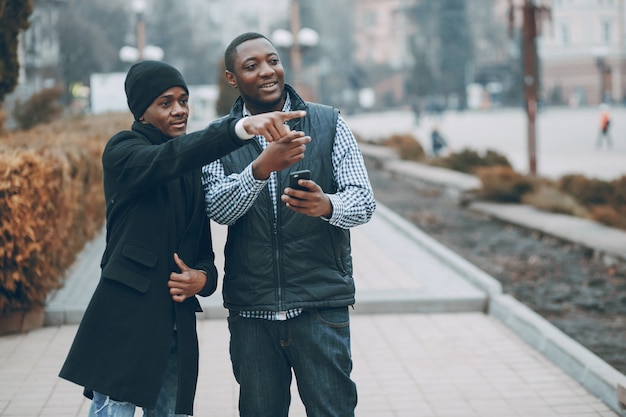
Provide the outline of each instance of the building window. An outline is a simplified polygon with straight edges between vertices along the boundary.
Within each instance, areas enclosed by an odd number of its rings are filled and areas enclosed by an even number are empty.
[[[612,26],[611,22],[605,20],[602,24],[602,38],[603,42],[607,45],[611,44],[612,38]]]
[[[567,46],[571,45],[570,44],[570,33],[569,26],[566,24],[561,24],[560,29],[560,33],[561,41],[562,45]]]
[[[362,23],[363,27],[373,27],[376,25],[377,17],[376,11],[371,10],[373,11],[365,11],[362,16]]]

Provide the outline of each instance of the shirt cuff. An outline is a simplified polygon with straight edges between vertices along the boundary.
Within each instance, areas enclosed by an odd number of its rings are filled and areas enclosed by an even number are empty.
[[[252,138],[256,135],[247,133],[243,125],[244,118],[241,118],[236,122],[235,127],[235,132],[238,137],[243,140],[247,140]]]
[[[343,215],[343,201],[335,194],[328,194],[329,199],[332,207],[332,214],[330,218],[328,218],[321,216],[319,217],[322,219],[330,222],[331,224],[336,225],[339,221]]]
[[[257,191],[263,188],[269,180],[269,178],[265,180],[259,180],[254,177],[252,171],[252,164],[249,164],[240,174],[241,187],[245,190],[253,190]]]

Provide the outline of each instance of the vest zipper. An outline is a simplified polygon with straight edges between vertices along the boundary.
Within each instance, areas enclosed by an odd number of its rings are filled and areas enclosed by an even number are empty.
[[[276,172],[276,202],[272,201],[269,189],[267,191],[270,202],[273,206],[270,213],[273,231],[273,256],[274,258],[276,286],[276,304],[279,312],[280,311],[284,310],[282,279],[282,272],[280,266],[281,265],[280,258],[280,243],[278,226],[279,210],[278,202],[279,198],[278,190],[280,190],[279,183],[279,176]],[[263,150],[260,144],[254,139],[253,144],[260,156]]]
[[[277,307],[279,312],[284,310],[282,276],[281,263],[280,259],[281,255],[280,246],[279,223],[279,213],[280,209],[278,205],[278,198],[279,200],[278,190],[280,189],[279,184],[280,179],[278,173],[276,175],[276,201],[271,203],[274,205],[272,212],[273,222],[273,244],[276,286]]]
[[[280,255],[279,242],[278,225],[276,221],[273,224],[273,236],[274,253],[275,273],[276,285],[277,291],[276,291],[278,311],[283,311],[283,302],[282,275],[280,267]]]

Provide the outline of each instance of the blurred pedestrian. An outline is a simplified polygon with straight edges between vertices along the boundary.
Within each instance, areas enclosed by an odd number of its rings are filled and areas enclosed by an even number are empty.
[[[612,149],[612,139],[610,133],[611,120],[610,109],[608,105],[602,104],[600,107],[599,129],[596,146],[599,150],[602,146],[603,142],[606,141],[607,147],[608,149]]]
[[[235,117],[272,111],[306,110],[307,116],[295,122],[312,140],[298,149],[282,149],[281,141],[268,144],[261,135],[254,139],[254,146],[236,151],[205,167],[203,173],[208,215],[219,223],[228,225],[223,292],[224,304],[229,311],[230,351],[233,373],[239,385],[239,412],[241,417],[286,417],[289,413],[292,371],[297,380],[298,391],[309,416],[332,416],[353,417],[357,399],[356,385],[351,378],[352,362],[350,339],[349,307],[356,301],[350,244],[350,229],[369,221],[375,208],[374,196],[356,139],[337,110],[329,106],[304,101],[293,88],[284,82],[284,70],[277,51],[270,40],[258,33],[245,33],[234,39],[225,51],[226,77],[230,85],[241,93],[230,112]],[[299,179],[297,184],[290,185],[291,174],[308,169],[311,179]]]
[[[420,122],[421,109],[421,105],[419,100],[417,97],[413,96],[410,99],[410,104],[414,117],[414,122],[416,126],[419,126]]]
[[[447,142],[439,131],[438,126],[434,126],[431,132],[431,143],[433,156],[436,157],[440,156],[441,152],[447,147]]]
[[[195,295],[208,296],[216,290],[217,277],[208,219],[204,212],[204,195],[201,182],[201,166],[249,143],[252,134],[262,134],[271,140],[286,135],[285,120],[303,116],[303,112],[283,113],[277,112],[245,118],[227,117],[211,124],[203,131],[186,134],[189,112],[187,84],[177,69],[161,61],[143,61],[131,66],[124,83],[128,105],[135,119],[130,130],[118,132],[106,144],[102,157],[106,211],[106,247],[101,262],[101,276],[60,373],[61,377],[84,387],[84,394],[92,400],[88,416],[134,417],[136,406],[143,407],[144,416],[164,417],[192,414],[198,371],[198,344],[196,330],[196,312],[202,311]]]

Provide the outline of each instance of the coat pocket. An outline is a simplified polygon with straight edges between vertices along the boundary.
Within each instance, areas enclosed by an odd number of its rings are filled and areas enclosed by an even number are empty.
[[[125,245],[122,251],[123,256],[111,259],[107,263],[103,268],[102,274],[104,278],[119,282],[140,292],[145,293],[149,290],[151,283],[150,275],[154,274],[154,268],[157,264],[157,256],[153,253],[140,247],[133,245]]]
[[[127,244],[122,250],[122,254],[126,257],[133,261],[137,262],[147,267],[153,268],[157,262],[157,256],[152,252],[135,245]]]
[[[102,274],[103,278],[118,282],[127,286],[141,293],[146,293],[149,289],[152,281],[146,276],[145,276],[135,268],[124,265],[117,264],[115,265],[109,263],[103,270]]]

